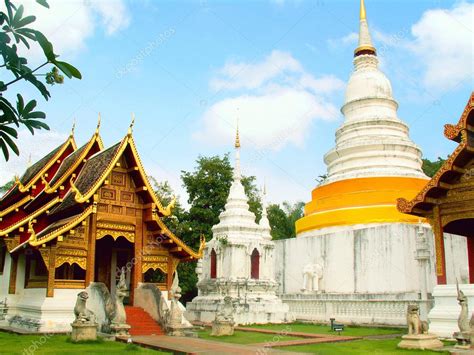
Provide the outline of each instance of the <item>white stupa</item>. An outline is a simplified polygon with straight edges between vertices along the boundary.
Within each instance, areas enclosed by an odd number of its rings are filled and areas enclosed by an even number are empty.
[[[199,277],[198,286],[199,294],[187,306],[186,318],[192,321],[197,321],[207,323],[214,321],[217,310],[225,296],[231,296],[236,310],[234,319],[237,324],[268,323],[279,323],[286,320],[288,309],[275,294],[278,286],[274,276],[274,243],[271,239],[269,222],[267,217],[265,202],[260,224],[256,223],[255,215],[249,211],[248,199],[241,182],[240,159],[240,143],[238,130],[235,145],[235,165],[233,182],[231,186],[225,209],[219,216],[220,222],[212,228],[213,238],[206,245],[203,258],[198,263],[197,272]]]
[[[397,198],[403,197],[410,200],[425,186],[428,180],[422,170],[421,149],[410,139],[408,126],[397,114],[398,105],[393,95],[390,81],[379,67],[376,49],[371,40],[364,1],[360,0],[359,41],[353,57],[354,69],[349,78],[342,107],[345,122],[336,130],[335,145],[324,157],[327,168],[327,179],[312,190],[311,199],[305,206],[304,216],[296,222],[296,238],[276,241],[275,255],[277,260],[275,267],[281,286],[279,294],[290,307],[290,314],[299,319],[327,322],[331,318],[350,323],[372,323],[398,325],[406,324],[406,309],[408,304],[419,304],[423,318],[432,305],[430,296],[435,282],[433,251],[433,238],[430,226],[425,221],[397,211]],[[465,251],[460,245],[461,237],[445,235],[445,242],[453,260],[459,259]],[[448,279],[459,274],[460,267],[448,270]]]

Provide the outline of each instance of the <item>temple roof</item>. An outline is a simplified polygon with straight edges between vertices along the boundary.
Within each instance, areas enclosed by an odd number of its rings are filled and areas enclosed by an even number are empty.
[[[14,186],[0,199],[0,203],[5,201],[26,191],[39,180],[67,149],[69,147],[76,151],[76,144],[73,136],[71,134],[65,142],[56,148],[41,159],[29,167],[21,177],[16,179]],[[1,209],[3,209],[3,205]]]
[[[446,124],[444,134],[447,138],[459,143],[458,147],[452,153],[437,172],[420,192],[410,202],[400,197],[397,201],[397,207],[400,212],[424,217],[428,217],[433,213],[433,208],[441,202],[441,198],[446,196],[449,190],[454,187],[453,183],[458,183],[460,178],[467,173],[471,173],[472,168],[468,169],[474,158],[474,92],[472,92],[469,100],[457,124],[455,125]]]
[[[66,143],[60,146],[29,168],[9,194],[10,198],[6,201],[0,200],[3,208],[0,212],[0,236],[9,237],[8,233],[21,236],[20,245],[28,244],[35,247],[45,244],[61,236],[66,236],[92,213],[97,213],[96,201],[98,189],[105,184],[113,169],[121,164],[121,157],[125,154],[127,171],[133,174],[133,179],[139,188],[139,192],[148,209],[146,222],[149,229],[162,235],[167,241],[166,246],[181,259],[186,260],[201,258],[206,239],[202,237],[199,251],[194,251],[167,228],[162,218],[170,215],[174,202],[164,208],[151,186],[143,167],[132,136],[131,126],[126,136],[119,142],[107,149],[103,150],[103,145],[97,130],[89,142],[77,149],[71,135]],[[43,182],[33,189],[28,189],[27,185],[33,185],[32,181],[38,181],[39,178]],[[67,157],[63,155],[69,143],[73,148]],[[52,170],[48,170],[52,162],[61,163]],[[22,193],[21,190],[29,193]]]

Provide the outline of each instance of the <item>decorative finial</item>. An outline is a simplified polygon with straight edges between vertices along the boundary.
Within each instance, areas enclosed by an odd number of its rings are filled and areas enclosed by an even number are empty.
[[[235,148],[239,148],[241,147],[240,143],[239,128],[239,121],[237,118],[237,124],[236,135],[235,144]]]
[[[135,125],[135,116],[133,112],[132,111],[131,117],[132,115],[132,120],[128,130],[128,135],[132,135],[133,129],[134,123]]]
[[[364,0],[360,0],[360,21],[359,36],[359,40],[358,47],[355,49],[354,54],[355,56],[364,55],[376,55],[376,50],[372,43],[372,42],[368,26],[367,19],[366,10]]]
[[[70,137],[73,137],[75,132],[76,120],[75,118],[74,118],[71,130]]]
[[[101,124],[101,115],[99,111],[98,116],[98,120],[95,133],[98,134],[99,132],[99,131]]]
[[[361,0],[360,3],[360,20],[366,20],[366,13],[364,1],[365,0]]]

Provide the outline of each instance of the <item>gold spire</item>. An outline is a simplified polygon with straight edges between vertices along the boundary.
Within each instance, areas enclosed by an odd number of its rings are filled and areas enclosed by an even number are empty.
[[[237,119],[236,139],[235,140],[235,148],[239,148],[241,147],[240,143],[239,128],[239,122]]]
[[[354,54],[356,56],[367,54],[372,55],[376,55],[376,50],[372,43],[372,42],[368,26],[367,19],[366,10],[364,0],[360,0],[360,19],[359,36],[359,40],[358,47],[355,49]]]
[[[366,20],[366,13],[364,1],[365,0],[361,0],[360,3],[360,20]]]
[[[73,137],[75,132],[76,120],[74,117],[73,124],[71,130],[70,137]]]
[[[101,123],[101,115],[99,111],[98,116],[98,120],[96,128],[95,134],[98,134],[99,132],[100,127]]]
[[[128,135],[132,135],[133,129],[134,123],[135,125],[135,116],[133,112],[132,111],[131,117],[132,115],[132,120],[128,130]]]

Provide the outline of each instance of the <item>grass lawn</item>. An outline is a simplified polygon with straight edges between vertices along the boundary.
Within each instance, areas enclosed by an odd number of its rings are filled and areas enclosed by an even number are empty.
[[[328,325],[300,323],[293,323],[289,324],[283,324],[261,325],[254,325],[248,326],[253,328],[274,330],[276,331],[297,332],[301,332],[317,334],[322,334],[337,335],[337,333],[330,330],[330,326]],[[376,335],[397,334],[401,334],[405,333],[405,330],[400,328],[382,328],[374,327],[370,328],[366,327],[350,326],[346,326],[344,331],[341,332],[341,335],[350,336],[363,336]]]
[[[397,345],[401,340],[399,337],[394,339],[372,340],[359,340],[347,342],[335,343],[328,343],[308,345],[277,348],[283,350],[299,352],[306,352],[321,355],[346,354],[392,354],[396,355],[411,354],[449,354],[449,352],[445,352],[422,350],[410,350],[398,349]]]
[[[227,336],[215,337],[210,335],[211,329],[207,329],[198,332],[199,338],[216,341],[229,343],[240,344],[270,343],[275,341],[290,340],[300,339],[302,338],[288,336],[257,333],[251,332],[235,331],[233,336]]]
[[[137,353],[144,354],[170,354],[142,348],[135,345],[110,341],[106,341],[94,343],[90,343],[74,344],[67,341],[68,337],[64,335],[46,336],[26,335],[22,335],[0,332],[0,354],[28,354],[26,355],[40,354],[131,354]]]

